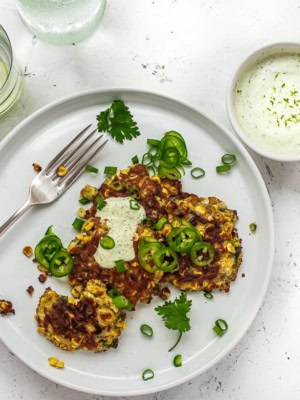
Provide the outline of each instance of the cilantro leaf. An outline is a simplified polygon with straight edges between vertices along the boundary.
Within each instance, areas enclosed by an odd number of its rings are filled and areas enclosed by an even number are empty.
[[[108,109],[104,111],[99,113],[97,117],[98,124],[97,124],[99,132],[107,132],[111,135],[113,139],[122,144],[124,140],[131,140],[136,137],[140,135],[140,132],[136,122],[135,122],[131,113],[128,108],[122,100],[114,100],[112,104]]]
[[[175,330],[179,331],[179,337],[177,341],[173,347],[169,351],[173,350],[180,340],[183,332],[189,331],[191,327],[190,324],[190,318],[186,315],[190,312],[192,304],[192,300],[187,300],[187,296],[186,293],[181,293],[180,297],[175,299],[174,301],[166,301],[162,306],[158,306],[154,309],[162,318],[165,325],[168,329]]]

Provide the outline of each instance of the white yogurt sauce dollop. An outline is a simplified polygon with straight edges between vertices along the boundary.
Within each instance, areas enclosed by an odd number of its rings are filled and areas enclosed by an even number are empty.
[[[139,203],[139,209],[135,210],[130,207],[130,202],[132,201],[137,204],[132,198],[127,197],[123,198],[110,198],[106,199],[107,203],[103,209],[97,211],[96,216],[106,220],[109,228],[107,235],[113,238],[115,242],[115,247],[111,249],[105,249],[101,247],[100,242],[94,257],[97,263],[102,267],[107,268],[111,268],[115,267],[115,261],[120,260],[129,261],[135,258],[135,254],[133,244],[133,237],[136,231],[138,225],[146,216],[144,208]]]
[[[259,146],[276,153],[291,154],[300,154],[300,54],[296,53],[279,53],[265,58],[253,65],[248,66],[237,82],[233,98],[236,116],[241,127],[248,137]]]

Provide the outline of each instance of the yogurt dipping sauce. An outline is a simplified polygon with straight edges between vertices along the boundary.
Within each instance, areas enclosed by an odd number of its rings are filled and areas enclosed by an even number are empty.
[[[133,198],[126,197],[124,198],[115,198],[113,197],[106,199],[107,205],[101,210],[97,210],[96,216],[106,220],[109,228],[107,235],[113,238],[115,242],[114,248],[110,249],[103,249],[99,243],[95,256],[96,262],[104,268],[111,268],[115,267],[115,261],[120,260],[129,261],[135,258],[135,254],[133,244],[133,237],[136,231],[138,225],[146,216],[145,209],[139,204],[139,209],[132,209],[130,205]]]
[[[276,54],[267,55],[256,62],[250,63],[241,73],[235,85],[233,96],[233,107],[235,111],[237,121],[244,132],[256,145],[279,154],[300,154],[300,53],[284,52],[279,52]]]

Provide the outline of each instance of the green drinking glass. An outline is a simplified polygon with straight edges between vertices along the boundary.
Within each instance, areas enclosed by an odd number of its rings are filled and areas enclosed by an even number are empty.
[[[16,103],[20,97],[22,90],[22,77],[20,69],[14,57],[10,40],[4,28],[0,24],[0,118],[6,114]]]

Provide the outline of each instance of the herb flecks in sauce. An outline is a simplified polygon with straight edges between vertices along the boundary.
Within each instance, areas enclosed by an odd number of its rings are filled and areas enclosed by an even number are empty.
[[[138,223],[140,223],[146,216],[144,208],[140,205],[138,209],[131,209],[130,204],[131,198],[126,197],[124,198],[110,198],[106,199],[106,206],[102,209],[97,211],[96,216],[106,220],[109,228],[108,235],[115,241],[115,246],[110,249],[105,249],[99,245],[95,255],[95,260],[101,267],[108,268],[115,268],[115,261],[120,260],[128,261],[132,260],[135,256],[133,245],[133,237],[136,231]]]
[[[251,65],[245,70],[239,79],[236,86],[237,89],[234,94],[234,104],[238,121],[245,132],[256,144],[274,151],[287,154],[290,153],[300,152],[300,62],[298,53],[283,53],[265,57],[260,62]]]

